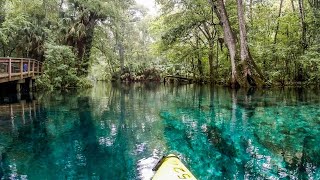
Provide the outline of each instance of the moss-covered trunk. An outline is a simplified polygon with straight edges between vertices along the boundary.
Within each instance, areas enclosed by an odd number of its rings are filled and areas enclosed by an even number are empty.
[[[239,66],[240,71],[238,71],[239,75],[238,76],[238,82],[242,87],[257,86],[263,86],[264,84],[264,78],[260,70],[255,63],[250,53],[247,40],[247,34],[244,16],[244,9],[242,0],[237,0],[238,16],[239,27],[240,37],[240,52],[241,62]]]
[[[81,37],[77,43],[77,48],[78,54],[77,56],[79,64],[78,75],[82,76],[86,76],[89,74],[88,73],[90,62],[89,63],[91,51],[94,35],[95,23],[95,19],[91,17],[90,17],[88,21],[84,21],[83,19],[83,23],[85,27],[85,36]]]
[[[209,50],[208,54],[209,66],[210,79],[210,83],[214,83],[215,79],[214,81],[214,68],[213,64],[214,58],[214,54],[213,49],[214,51],[213,47],[214,49],[214,42],[211,40],[209,43]]]
[[[223,29],[224,35],[224,41],[228,49],[230,57],[231,65],[231,79],[230,86],[233,88],[237,88],[239,85],[237,78],[237,70],[236,66],[237,62],[239,59],[237,55],[236,40],[234,33],[231,28],[231,27],[228,15],[223,0],[218,0],[215,2],[211,0],[209,0],[215,11],[215,12],[219,19]]]

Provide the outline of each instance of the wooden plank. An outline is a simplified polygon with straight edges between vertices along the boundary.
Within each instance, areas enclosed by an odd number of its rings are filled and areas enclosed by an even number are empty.
[[[1,63],[9,63],[9,59],[2,59],[4,60],[0,60]]]
[[[6,74],[8,75],[0,78],[0,83],[4,83],[7,82],[20,80],[20,73],[13,73],[11,77],[11,81],[9,78],[9,74]],[[24,78],[27,78],[31,76],[28,75]]]
[[[11,67],[12,69],[11,64],[11,59],[9,59],[9,68],[8,66],[9,70],[8,74],[9,72],[9,81],[11,81]]]
[[[0,63],[9,63],[10,59],[6,59],[4,60],[0,60]],[[13,59],[11,59],[11,62],[14,63],[20,63],[21,60]]]
[[[12,59],[10,60],[14,63],[20,63],[21,61],[22,60]]]
[[[9,78],[7,77],[3,78],[0,78],[0,83],[2,83],[9,82]]]
[[[11,77],[21,76],[21,75],[20,71],[19,73],[11,73]]]
[[[1,73],[0,76],[0,78],[7,77],[9,76],[8,72],[4,72],[6,73]]]
[[[41,74],[43,70],[41,62],[33,59],[27,58],[9,58],[11,57],[5,58],[1,58],[0,56],[0,63],[5,64],[6,68],[6,72],[4,72],[0,73],[0,83],[8,82],[11,81],[22,80],[26,78],[32,77],[35,80],[36,76]],[[27,70],[25,73],[24,70],[24,63],[27,63]]]

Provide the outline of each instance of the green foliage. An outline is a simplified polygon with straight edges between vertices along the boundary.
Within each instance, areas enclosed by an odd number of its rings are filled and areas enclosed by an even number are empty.
[[[313,46],[311,42],[317,41],[318,28],[315,30],[316,22],[308,6],[306,6],[306,17],[308,25],[310,41],[309,47],[305,51],[301,46],[301,33],[300,18],[298,10],[294,11],[292,9],[291,4],[284,4],[284,6],[280,17],[278,19],[279,4],[274,2],[275,3],[258,3],[253,6],[253,18],[249,27],[250,42],[252,55],[254,56],[256,61],[262,69],[269,82],[280,85],[291,85],[297,82],[302,83],[309,83],[314,84],[319,82],[320,75],[317,69],[319,65],[319,56],[317,57],[319,51]],[[275,44],[274,40],[277,23],[278,22],[279,26],[276,43]],[[270,16],[274,20],[270,21]]]
[[[301,57],[302,63],[301,63],[304,69],[308,69],[308,72],[307,70],[306,75],[308,79],[307,81],[310,83],[315,83],[320,84],[320,50],[319,52],[320,47],[319,44],[318,46],[310,47],[309,51],[308,51]]]
[[[145,69],[153,66],[153,64],[157,64],[157,59],[151,52],[151,46],[153,39],[149,31],[149,25],[152,18],[145,13],[146,9],[138,5],[126,6],[128,7],[123,6],[119,9],[123,13],[117,18],[113,19],[109,22],[105,24],[100,24],[95,30],[95,36],[100,38],[94,39],[91,60],[93,62],[91,71],[89,76],[93,79],[100,80],[111,79],[117,77],[120,81],[121,66],[129,68],[129,72],[136,73]]]
[[[131,82],[159,82],[161,81],[161,77],[160,72],[158,69],[153,67],[154,68],[148,68],[142,69],[142,68],[137,71],[131,71],[128,69],[126,67],[122,74],[120,71],[119,71],[112,74],[112,81]]]
[[[316,48],[320,41],[319,35],[320,9],[315,5],[310,2],[304,1],[305,18],[308,46],[304,50],[301,39],[302,33],[298,2],[292,1],[295,8],[292,7],[291,1],[284,1],[281,13],[279,17],[279,11],[280,1],[270,0],[272,1],[251,1],[245,14],[248,36],[248,43],[251,54],[258,67],[260,67],[268,82],[278,85],[290,85],[298,83],[300,84],[319,83],[320,74],[318,68],[320,64],[319,57],[319,48]],[[158,0],[162,13],[152,25],[152,31],[159,37],[152,47],[154,52],[163,59],[165,72],[169,74],[181,73],[186,76],[195,75],[197,78],[201,76],[205,78],[214,73],[215,83],[225,83],[229,80],[231,73],[228,50],[221,40],[224,35],[221,27],[215,13],[211,12],[209,1],[189,0],[184,1],[164,0]],[[225,1],[225,5],[228,13],[230,22],[233,30],[239,39],[237,5],[236,1]],[[215,58],[213,63],[214,69],[213,73],[209,71],[209,59],[207,55],[213,50]],[[182,71],[174,68],[174,64],[183,64],[186,70]],[[198,58],[202,63],[203,72],[202,76],[198,70]],[[208,33],[202,33],[205,31],[214,34],[213,38],[208,37]],[[210,47],[210,40],[214,41],[214,47]]]
[[[6,20],[2,23],[0,30],[1,33],[0,40],[2,48],[2,52],[3,56],[11,56],[11,52],[17,47],[19,42],[24,36],[24,28],[26,28],[30,27],[30,23],[27,20],[25,15],[20,15],[13,17],[7,16]]]
[[[39,86],[48,89],[79,87],[87,87],[91,84],[87,77],[92,80],[107,80],[115,76],[119,79],[127,79],[132,76],[133,81],[139,79],[146,80],[145,72],[151,69],[157,69],[162,76],[178,74],[199,79],[205,79],[213,75],[216,83],[227,83],[230,78],[231,65],[228,50],[223,42],[224,36],[223,30],[214,10],[208,1],[198,0],[156,0],[162,13],[157,17],[149,16],[143,6],[135,4],[133,0],[95,0],[91,1],[83,0],[62,1],[58,0],[23,0],[16,1],[0,0],[0,56],[7,56],[33,58],[44,62],[47,71],[38,81]],[[267,1],[251,1],[245,13],[248,33],[248,43],[252,57],[269,82],[276,84],[289,85],[297,82],[310,83],[319,83],[320,75],[319,71],[320,15],[320,9],[310,1],[304,1],[307,45],[304,49],[302,45],[302,33],[298,2],[294,1],[295,10],[291,5],[291,1],[285,1],[279,18],[279,1],[271,0]],[[232,28],[238,37],[237,1],[225,1],[226,6]],[[125,68],[129,73],[123,77]]]
[[[58,45],[47,44],[45,54],[46,61],[44,69],[44,73],[37,81],[37,86],[42,89],[47,89],[51,90],[56,89],[63,89],[81,86],[85,86],[86,82],[80,81],[79,77],[77,77],[77,70],[75,61],[75,57],[72,51],[71,47]]]
[[[0,0],[0,56],[7,56],[33,58],[44,62],[46,67],[46,72],[38,82],[39,86],[47,89],[66,88],[77,86],[88,87],[91,83],[87,79],[88,73],[91,69],[91,65],[104,64],[96,60],[108,61],[108,65],[113,72],[117,68],[113,65],[117,63],[112,62],[117,55],[113,50],[119,44],[114,39],[110,41],[108,46],[100,42],[102,39],[111,40],[107,38],[103,38],[104,35],[110,35],[110,30],[117,30],[110,37],[114,38],[123,28],[129,32],[122,32],[123,39],[128,38],[128,43],[133,40],[128,37],[134,37],[130,33],[133,29],[120,27],[122,21],[126,23],[130,21],[129,17],[134,10],[131,10],[134,0],[113,0],[109,1],[97,0],[92,1],[80,0],[61,1],[59,0],[34,0],[18,1]],[[96,41],[99,48],[92,48]],[[125,47],[129,49],[133,47]],[[107,28],[109,32],[105,31]],[[105,73],[106,75],[112,73]],[[141,32],[135,32],[136,34]]]
[[[31,3],[30,1],[3,1],[3,8],[4,16],[3,21],[0,25],[0,49],[2,56],[25,57],[33,58],[38,60],[43,61],[44,49],[44,43],[46,39],[48,32],[48,27],[47,29],[48,21],[44,15],[44,11],[38,9],[42,9],[42,1],[35,1]]]
[[[221,53],[220,47],[217,51],[217,43],[215,43],[219,38],[221,30],[218,27],[218,19],[214,14],[214,12],[210,5],[207,1],[193,0],[182,1],[180,2],[169,0],[158,0],[162,8],[162,14],[153,25],[152,31],[160,37],[153,47],[155,52],[159,55],[163,57],[163,61],[167,61],[168,68],[165,72],[170,75],[177,74],[184,76],[190,76],[200,80],[209,77],[213,73],[214,69],[220,69],[219,73],[215,74],[216,79],[221,73],[220,65],[222,64],[216,55],[215,57],[213,52]],[[180,64],[184,67],[181,69],[177,70],[170,65]]]

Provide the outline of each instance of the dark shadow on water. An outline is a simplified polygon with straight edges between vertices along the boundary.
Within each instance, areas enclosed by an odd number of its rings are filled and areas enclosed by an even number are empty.
[[[222,131],[216,127],[212,127],[210,126],[207,133],[207,136],[209,140],[216,149],[222,154],[228,157],[228,158],[232,158],[236,157],[236,150],[232,141],[230,138],[231,137],[223,137]]]
[[[104,161],[106,157],[110,156],[107,151],[100,151],[98,142],[96,138],[97,137],[96,130],[96,129],[93,123],[93,118],[91,112],[92,107],[91,106],[89,97],[79,97],[78,99],[79,115],[79,127],[75,127],[74,131],[78,132],[80,137],[79,136],[79,140],[82,140],[83,152],[83,153],[86,158],[86,163],[85,167],[82,171],[86,171],[88,175],[94,174],[99,177],[103,179],[107,179],[108,178],[108,174],[106,174],[107,170],[106,166],[103,166],[106,162]],[[77,173],[81,174],[84,172],[79,172]]]
[[[12,177],[15,173],[17,167],[27,169],[27,167],[22,165],[24,163],[28,163],[28,168],[32,168],[36,169],[43,165],[48,166],[53,166],[52,161],[44,162],[40,160],[47,157],[48,154],[50,154],[50,149],[48,143],[50,139],[48,136],[46,129],[46,111],[36,102],[31,101],[26,103],[25,100],[22,105],[20,104],[13,104],[12,106],[14,107],[13,112],[10,112],[15,116],[11,117],[12,125],[11,127],[6,127],[1,133],[1,140],[0,145],[2,148],[5,142],[5,147],[1,153],[1,179],[12,179]],[[36,172],[30,172],[29,177],[37,177]],[[19,179],[20,177],[18,173],[16,178]],[[39,164],[39,162],[43,162],[45,164]],[[44,168],[42,171],[46,171],[48,173]],[[17,153],[20,156],[16,156]],[[15,118],[20,116],[20,118]]]
[[[279,178],[282,171],[288,174],[295,172],[294,177],[300,179],[307,179],[310,175],[310,167],[319,171],[320,161],[319,117],[319,91],[315,89],[280,89],[274,90],[244,89],[232,90],[227,88],[192,85],[182,85],[178,86],[151,84],[101,84],[92,89],[64,92],[52,92],[45,94],[33,94],[38,101],[22,101],[17,104],[25,103],[24,109],[13,104],[7,104],[2,107],[6,110],[14,109],[12,114],[9,110],[5,115],[0,114],[0,152],[1,156],[0,175],[3,179],[7,179],[15,173],[12,167],[16,167],[18,179],[27,174],[28,179],[40,179],[44,177],[50,179],[138,179],[138,173],[142,173],[140,166],[144,168],[153,165],[146,161],[149,157],[159,157],[168,153],[174,152],[181,156],[182,160],[199,179],[230,179],[246,177],[250,179],[261,179],[273,177]],[[146,164],[138,165],[141,161]]]

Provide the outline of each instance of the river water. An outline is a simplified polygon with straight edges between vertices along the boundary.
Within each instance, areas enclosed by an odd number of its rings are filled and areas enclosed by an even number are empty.
[[[113,85],[99,82],[93,89],[79,92],[38,94],[35,101],[23,101],[13,104],[0,104],[0,179],[69,179],[148,180],[153,176],[152,169],[161,157],[169,153],[175,153],[199,180],[228,179],[320,179],[320,91],[316,89],[292,89],[244,90],[234,91],[227,88],[191,85],[169,86],[151,84]]]

